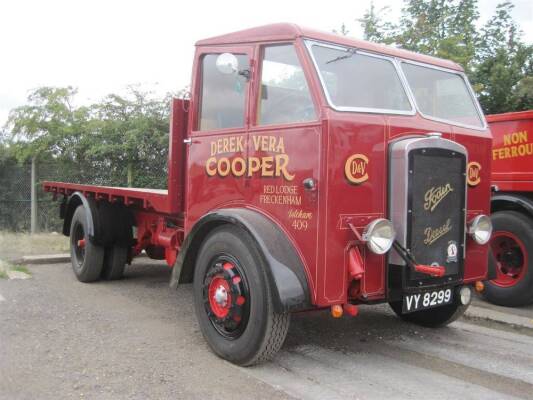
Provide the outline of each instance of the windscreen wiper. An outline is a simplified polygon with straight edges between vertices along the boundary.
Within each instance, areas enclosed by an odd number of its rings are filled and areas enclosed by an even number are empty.
[[[328,64],[352,57],[356,52],[356,49],[350,48],[349,48],[345,50],[348,54],[340,56],[337,57],[326,62],[325,64]]]

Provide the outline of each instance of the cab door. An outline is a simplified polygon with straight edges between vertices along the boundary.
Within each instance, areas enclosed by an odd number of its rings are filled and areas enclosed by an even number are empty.
[[[244,184],[242,174],[235,174],[231,169],[231,161],[236,158],[244,160],[247,158],[247,132],[249,124],[249,107],[252,46],[217,46],[198,48],[194,65],[195,77],[192,88],[191,114],[189,120],[189,137],[185,140],[189,143],[187,155],[187,189],[186,208],[187,212],[186,231],[204,214],[213,209],[242,204],[244,200]],[[236,65],[232,65],[231,61],[236,61]]]
[[[303,54],[299,53],[299,49],[292,43],[260,45],[257,50],[258,70],[255,76],[253,110],[248,142],[249,162],[249,171],[244,184],[251,189],[247,191],[247,203],[265,213],[280,225],[302,256],[311,286],[316,280],[318,216],[318,205],[320,186],[319,181],[321,126],[316,105],[311,92],[308,77],[302,67]]]

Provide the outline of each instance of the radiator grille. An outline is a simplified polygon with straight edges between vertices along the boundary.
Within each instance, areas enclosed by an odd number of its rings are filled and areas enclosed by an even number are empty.
[[[408,193],[407,246],[418,263],[430,265],[435,263],[446,267],[446,278],[462,274],[464,236],[465,200],[465,181],[466,157],[462,154],[447,149],[431,148],[412,150],[409,154]],[[423,281],[432,280],[426,275],[420,274],[409,270],[407,277],[408,281]]]

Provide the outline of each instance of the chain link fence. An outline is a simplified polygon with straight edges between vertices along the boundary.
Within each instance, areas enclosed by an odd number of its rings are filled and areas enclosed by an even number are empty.
[[[42,181],[56,181],[86,184],[112,186],[127,186],[128,169],[132,169],[132,187],[147,187],[159,189],[166,189],[167,183],[167,157],[154,157],[146,161],[133,163],[130,167],[125,163],[118,166],[102,162],[94,162],[82,164],[76,164],[71,162],[51,161],[36,161],[37,213],[37,229],[41,232],[60,232],[62,228],[62,221],[59,217],[59,203],[53,200],[52,195],[42,191]],[[0,231],[21,232],[29,232],[31,227],[31,191],[32,187],[31,174],[31,162],[21,164],[14,163],[0,166]]]

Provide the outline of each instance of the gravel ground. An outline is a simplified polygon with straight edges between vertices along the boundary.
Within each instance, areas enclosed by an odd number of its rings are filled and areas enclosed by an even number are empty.
[[[404,323],[392,315],[386,306],[362,307],[360,317],[334,320],[324,311],[294,314],[287,341],[274,362],[251,368],[236,367],[214,356],[203,339],[192,311],[191,285],[182,285],[176,293],[168,288],[169,271],[166,266],[142,259],[127,269],[125,280],[84,284],[76,281],[69,264],[37,265],[31,267],[32,280],[0,280],[0,399],[251,399],[381,399],[385,398],[426,399],[481,399],[533,398],[533,334],[529,331],[515,331],[496,324],[479,324],[463,319],[442,330],[429,330]]]

